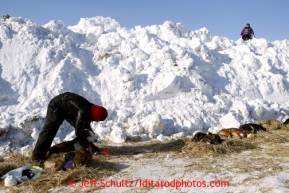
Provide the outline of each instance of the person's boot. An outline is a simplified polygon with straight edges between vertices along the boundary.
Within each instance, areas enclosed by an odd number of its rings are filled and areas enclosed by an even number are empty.
[[[33,166],[38,166],[42,168],[44,168],[44,164],[45,160],[33,160]]]

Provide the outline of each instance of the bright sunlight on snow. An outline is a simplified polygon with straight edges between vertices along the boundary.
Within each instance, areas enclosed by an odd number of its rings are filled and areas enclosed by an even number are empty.
[[[54,20],[41,26],[28,19],[12,17],[0,23],[0,152],[3,155],[9,152],[21,152],[32,150],[44,123],[48,103],[54,96],[67,91],[74,92],[87,98],[90,102],[104,106],[109,112],[107,120],[99,123],[93,123],[92,127],[99,140],[121,145],[129,138],[138,138],[143,141],[154,139],[165,141],[192,136],[195,131],[211,132],[216,133],[222,128],[237,127],[246,123],[255,123],[272,117],[283,122],[289,117],[289,74],[289,40],[269,42],[265,39],[255,38],[246,42],[241,40],[234,41],[224,37],[210,36],[209,29],[203,28],[193,31],[188,30],[182,24],[167,21],[160,25],[154,25],[145,27],[137,26],[131,29],[122,28],[114,19],[101,17],[81,18],[77,25],[68,27],[61,21]],[[75,138],[74,129],[66,121],[61,127],[53,144]]]

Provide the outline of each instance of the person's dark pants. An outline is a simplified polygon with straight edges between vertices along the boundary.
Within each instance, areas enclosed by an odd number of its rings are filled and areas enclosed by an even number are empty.
[[[244,34],[242,37],[243,40],[247,40],[252,39],[251,34]]]
[[[65,118],[66,113],[64,112],[59,108],[55,102],[56,101],[62,100],[62,95],[59,95],[52,99],[49,104],[47,110],[46,121],[44,126],[39,136],[34,149],[33,151],[32,158],[34,160],[44,160],[46,156],[46,154],[49,150],[54,138],[55,137],[60,126],[63,122]]]

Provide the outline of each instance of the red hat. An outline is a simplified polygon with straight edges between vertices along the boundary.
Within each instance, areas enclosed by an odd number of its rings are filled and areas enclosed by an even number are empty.
[[[108,114],[107,110],[104,107],[96,105],[92,105],[91,108],[91,115],[90,113],[91,120],[98,121],[103,121],[107,118]]]

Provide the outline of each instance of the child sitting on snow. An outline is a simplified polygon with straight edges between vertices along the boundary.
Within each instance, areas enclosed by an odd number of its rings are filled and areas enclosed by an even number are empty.
[[[253,36],[255,37],[253,29],[251,28],[249,23],[247,23],[241,32],[240,36],[243,40],[247,40],[252,39],[252,35]]]

